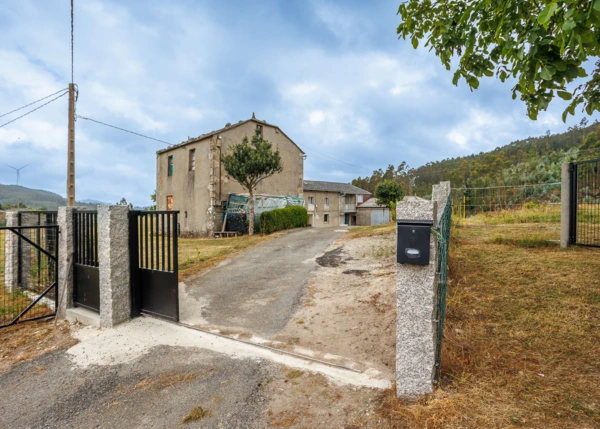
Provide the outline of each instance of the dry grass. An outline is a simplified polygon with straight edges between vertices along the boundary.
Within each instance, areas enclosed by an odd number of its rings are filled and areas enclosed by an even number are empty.
[[[524,246],[506,241],[493,242],[494,233],[481,228],[455,228],[450,257],[450,282],[443,354],[441,386],[431,395],[414,402],[397,400],[392,389],[382,397],[380,412],[387,428],[486,427],[585,428],[600,427],[600,295],[600,250],[585,248],[560,249],[554,246]]]
[[[217,264],[223,260],[250,247],[269,240],[282,234],[283,233],[277,233],[266,236],[260,235],[216,239],[208,238],[179,238],[178,242],[179,246],[179,272],[180,280],[184,280],[192,275],[197,274]]]
[[[494,225],[509,224],[554,223],[559,224],[561,217],[561,207],[559,204],[555,205],[529,205],[525,205],[514,209],[504,209],[485,212],[464,218],[459,218],[459,216],[454,216],[454,219],[461,224],[472,225]]]
[[[389,223],[391,224],[368,226],[364,226],[354,227],[349,230],[343,237],[345,239],[352,239],[371,236],[386,235],[395,230],[395,223]]]
[[[71,337],[69,324],[66,322],[57,323],[56,327],[52,321],[40,321],[36,322],[28,322],[0,329],[0,373],[9,371],[12,366],[23,361],[30,361],[48,352],[66,349],[77,343],[77,340]]]
[[[182,421],[182,424],[199,421],[206,417],[210,417],[211,415],[210,411],[204,409],[200,406],[196,406]]]

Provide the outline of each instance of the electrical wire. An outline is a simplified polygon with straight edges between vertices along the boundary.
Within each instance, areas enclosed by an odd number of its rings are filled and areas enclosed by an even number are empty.
[[[0,128],[1,128],[13,122],[17,121],[17,120],[26,116],[45,106],[62,97],[68,93],[68,91],[64,92],[60,95],[41,105],[14,119],[1,125],[0,124]]]
[[[367,171],[371,171],[369,169],[345,162],[320,152],[316,150],[305,145],[302,145],[303,147],[312,151],[316,153],[336,161],[353,167]]]
[[[142,137],[148,139],[163,143],[168,145],[169,146],[173,146],[174,144],[138,133],[122,128],[112,125],[93,119],[77,115],[76,118],[86,120],[100,124],[109,127],[122,131]]]
[[[68,88],[64,88],[54,93],[40,99],[28,104],[13,110],[4,114],[0,115],[0,118],[6,116],[15,112],[23,109],[37,103],[53,96],[63,91],[68,91]]]

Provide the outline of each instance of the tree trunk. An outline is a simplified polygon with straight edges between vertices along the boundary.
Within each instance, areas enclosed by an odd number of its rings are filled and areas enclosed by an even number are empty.
[[[250,193],[249,210],[250,214],[248,215],[250,216],[249,221],[249,233],[248,231],[249,236],[253,236],[254,234],[254,205],[253,190],[250,190],[249,195]]]

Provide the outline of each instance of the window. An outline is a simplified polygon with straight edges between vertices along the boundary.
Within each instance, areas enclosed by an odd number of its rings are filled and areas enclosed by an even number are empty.
[[[308,204],[310,205],[314,205],[314,197],[308,197]]]
[[[191,149],[189,152],[189,171],[194,171],[195,169],[195,149]]]
[[[329,199],[330,198],[326,197],[324,199],[324,205],[327,206],[329,205]]]
[[[262,138],[263,134],[263,126],[261,125],[257,125],[256,130],[260,137]]]
[[[363,201],[363,195],[358,195],[357,197],[357,201],[358,203],[362,203]]]
[[[173,211],[173,196],[167,196],[167,210],[171,211],[172,209]]]
[[[324,223],[328,223],[329,218],[329,214],[324,214]]]
[[[173,175],[173,156],[171,155],[172,156],[168,156],[168,175],[169,177]]]

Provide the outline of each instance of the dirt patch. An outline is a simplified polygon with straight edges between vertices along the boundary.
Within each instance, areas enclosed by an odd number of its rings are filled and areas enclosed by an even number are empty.
[[[25,322],[9,327],[0,329],[0,373],[9,372],[12,366],[24,361],[31,361],[46,353],[58,350],[64,350],[79,342],[70,335],[71,327],[68,322],[60,322],[55,326],[53,320],[47,321]]]
[[[352,275],[356,275],[362,277],[363,277],[370,274],[371,273],[367,270],[354,269],[352,270],[347,270],[342,272],[343,274]]]
[[[379,234],[350,240],[346,239],[336,241],[317,261],[322,267],[312,273],[299,308],[281,333],[272,338],[272,346],[284,349],[360,370],[374,369],[382,373],[377,377],[393,379],[395,364],[395,259],[387,250],[395,245],[393,231],[388,230],[388,234]]]
[[[266,392],[271,399],[266,418],[270,427],[289,428],[372,428],[381,427],[381,417],[374,412],[378,406],[378,399],[381,394],[380,391],[369,389],[359,389],[332,384],[323,376],[305,372],[294,373],[290,378],[290,372],[282,369],[282,376],[272,380],[268,380],[265,386]]]

